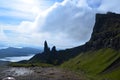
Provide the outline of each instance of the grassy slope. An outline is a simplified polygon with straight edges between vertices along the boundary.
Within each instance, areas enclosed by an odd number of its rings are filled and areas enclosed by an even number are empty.
[[[102,77],[101,76],[106,78],[106,77],[111,79],[114,80],[120,80],[119,73],[120,75],[120,68],[119,68],[115,70],[113,70],[113,71],[103,75],[101,74],[99,74],[111,64],[118,58],[120,57],[120,54],[118,54],[119,52],[109,48],[105,49],[101,49],[97,51],[91,51],[84,53],[81,54],[75,58],[68,61],[61,65],[61,67],[65,68],[69,68],[69,69],[78,71],[79,70],[86,71],[84,72],[88,74],[87,75],[95,77],[96,76]]]
[[[120,80],[120,67],[111,72],[106,74],[102,75],[102,77],[105,77],[109,79],[110,80]]]

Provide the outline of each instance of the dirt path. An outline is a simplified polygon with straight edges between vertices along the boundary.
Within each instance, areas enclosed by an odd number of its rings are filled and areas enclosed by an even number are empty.
[[[45,68],[36,67],[30,68],[15,68],[11,67],[6,69],[5,68],[0,71],[0,80],[3,78],[10,76],[12,76],[16,78],[16,80],[83,80],[85,79],[80,79],[80,76],[77,75],[70,71],[65,70],[53,67]]]

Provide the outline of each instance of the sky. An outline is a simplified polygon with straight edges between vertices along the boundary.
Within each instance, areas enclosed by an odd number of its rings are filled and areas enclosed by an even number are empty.
[[[0,0],[0,48],[7,47],[42,47],[45,40],[48,42],[49,46],[53,46],[54,44],[57,48],[66,49],[64,48],[69,48],[81,45],[88,41],[90,39],[91,35],[95,22],[95,14],[98,13],[105,13],[109,11],[117,13],[120,13],[120,8],[119,3],[120,5],[120,0]]]

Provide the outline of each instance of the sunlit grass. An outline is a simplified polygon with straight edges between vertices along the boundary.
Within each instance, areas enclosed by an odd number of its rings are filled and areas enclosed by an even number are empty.
[[[91,77],[95,77],[100,79],[100,77],[104,78],[108,78],[116,80],[119,80],[120,78],[119,76],[120,72],[120,68],[117,70],[111,72],[107,74],[105,74],[101,76],[100,73],[101,75],[103,71],[111,64],[117,59],[120,57],[120,55],[118,51],[108,48],[106,49],[102,49],[95,51],[91,51],[84,53],[82,53],[78,56],[66,62],[61,65],[62,68],[68,68],[72,70],[78,71],[82,72],[80,71],[84,71],[87,75],[87,76]]]

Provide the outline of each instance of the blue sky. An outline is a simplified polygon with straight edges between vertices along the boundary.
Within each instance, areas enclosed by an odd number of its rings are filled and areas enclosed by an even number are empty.
[[[11,11],[12,14],[12,12],[20,14],[20,12],[22,16],[22,14],[19,8],[21,5],[22,7],[22,3],[24,4],[24,7],[22,8],[26,7],[26,3],[27,5],[28,6],[33,6],[31,5],[35,6],[33,5],[34,3],[35,5],[34,1],[38,2],[37,6],[35,7],[42,7],[40,9],[44,10],[45,9],[49,8],[51,6],[56,2],[61,2],[64,0],[33,0],[35,1],[31,0],[30,1],[33,1],[33,3],[32,5],[31,2],[30,4],[28,0],[25,2],[23,0],[23,2],[20,0],[16,1],[17,0],[11,0],[3,1],[5,0],[0,0],[1,4],[0,2],[1,7],[0,5],[0,11],[2,15],[0,17],[0,23],[7,24],[18,24],[23,21],[30,20],[28,21],[33,20],[33,18],[31,19],[25,17],[21,17],[23,18],[17,16],[11,15],[9,15]],[[7,8],[7,4],[8,5],[16,4],[16,2],[19,6],[17,11],[17,7],[16,9],[13,7],[16,7],[16,5],[14,6],[8,6]],[[30,11],[26,12],[26,13],[30,13],[28,12]],[[5,12],[6,15],[4,15]],[[24,14],[24,11],[23,12]]]
[[[46,40],[47,40],[50,46],[56,45],[59,48],[68,48],[81,45],[88,41],[90,38],[95,21],[95,14],[98,13],[105,13],[108,11],[117,12],[115,13],[120,13],[120,6],[119,8],[120,1],[118,0],[110,0],[112,1],[106,0],[0,0],[0,48],[5,47],[38,47],[43,46],[43,42]]]

